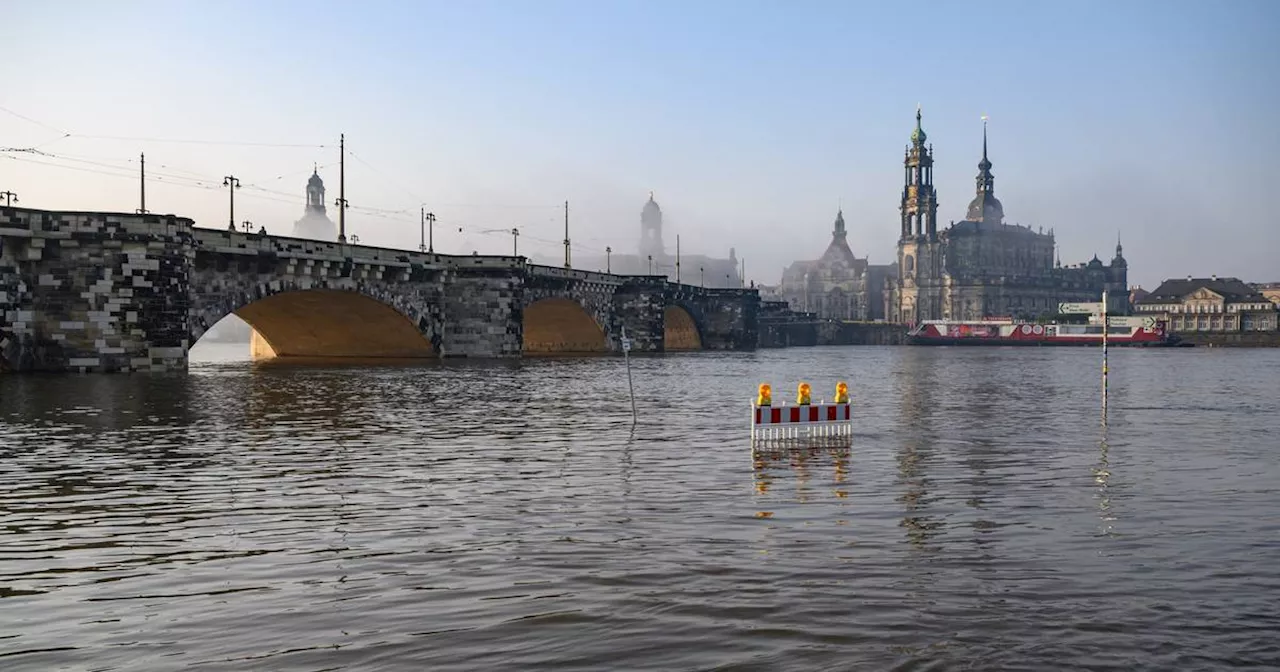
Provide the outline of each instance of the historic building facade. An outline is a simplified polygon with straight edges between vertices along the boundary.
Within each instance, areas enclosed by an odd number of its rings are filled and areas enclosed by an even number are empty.
[[[990,316],[1029,318],[1055,313],[1059,302],[1098,302],[1107,289],[1112,312],[1127,312],[1127,265],[1118,240],[1114,258],[1106,265],[1095,256],[1089,263],[1066,267],[1055,261],[1056,244],[1053,231],[1047,233],[1004,221],[1003,206],[994,193],[993,163],[988,158],[986,129],[984,124],[982,157],[978,165],[975,196],[969,205],[965,219],[939,231],[937,220],[938,199],[933,184],[933,150],[922,127],[922,116],[919,110],[904,158],[904,181],[896,271],[886,280],[884,292],[885,312],[890,322],[909,323],[932,319],[975,320]]]
[[[294,237],[328,241],[337,241],[337,228],[333,221],[327,216],[325,206],[325,190],[323,181],[318,174],[318,170],[313,170],[313,175],[309,178],[306,188],[306,204],[303,217],[295,222],[291,235]]]
[[[1136,302],[1135,312],[1140,315],[1150,315],[1167,321],[1169,329],[1180,332],[1225,332],[1276,331],[1278,324],[1278,305],[1274,303],[1258,289],[1236,278],[1219,278],[1215,276],[1210,278],[1167,279],[1156,289]]]
[[[832,230],[832,239],[820,259],[794,262],[784,270],[781,282],[777,287],[768,288],[768,297],[786,301],[792,310],[814,313],[821,318],[857,321],[883,319],[882,285],[889,267],[869,265],[867,258],[857,258],[848,242],[845,222],[842,211],[838,211]]]

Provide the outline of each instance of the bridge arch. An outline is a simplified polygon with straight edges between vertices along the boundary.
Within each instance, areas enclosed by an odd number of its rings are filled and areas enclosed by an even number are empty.
[[[682,304],[667,304],[664,309],[664,350],[668,352],[687,351],[694,351],[704,349],[698,321],[691,310]]]
[[[378,291],[376,287],[354,285],[346,286],[281,287],[278,283],[265,283],[246,291],[194,296],[189,311],[190,343],[194,344],[203,333],[225,316],[234,313],[250,325],[255,332],[252,343],[254,358],[289,357],[431,358],[437,356],[440,344],[438,321],[416,302]]]
[[[522,313],[522,348],[525,355],[577,354],[604,353],[610,351],[605,331],[588,310],[577,301],[561,297],[547,297],[535,300],[524,307]]]

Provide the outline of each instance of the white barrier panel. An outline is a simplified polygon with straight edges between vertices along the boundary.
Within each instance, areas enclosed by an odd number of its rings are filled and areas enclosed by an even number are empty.
[[[804,404],[777,407],[752,404],[752,420],[751,437],[753,441],[759,439],[793,439],[852,435],[851,402],[835,403]]]

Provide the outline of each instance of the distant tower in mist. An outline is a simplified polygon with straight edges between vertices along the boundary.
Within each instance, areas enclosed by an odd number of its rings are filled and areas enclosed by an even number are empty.
[[[323,181],[319,176],[317,171],[313,169],[313,174],[309,179],[306,186],[306,205],[303,217],[295,222],[292,234],[293,237],[330,241],[335,241],[337,237],[337,227],[327,216],[325,206],[325,189]]]
[[[643,207],[641,215],[641,238],[639,248],[640,259],[645,261],[649,255],[657,259],[665,256],[662,238],[662,211],[655,201],[651,190],[649,199]]]

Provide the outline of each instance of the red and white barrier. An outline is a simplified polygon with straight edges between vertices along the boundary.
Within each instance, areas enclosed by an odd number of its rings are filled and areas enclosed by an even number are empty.
[[[852,432],[851,402],[770,406],[752,405],[752,417],[751,440],[849,436]]]

